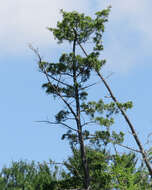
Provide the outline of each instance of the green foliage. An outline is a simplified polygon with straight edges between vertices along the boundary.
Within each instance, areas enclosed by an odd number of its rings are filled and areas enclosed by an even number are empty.
[[[132,153],[126,154],[119,155],[121,154],[112,155],[109,151],[108,153],[104,148],[103,150],[95,149],[92,147],[87,147],[86,149],[88,162],[89,164],[89,168],[91,179],[91,185],[90,185],[92,190],[103,190],[105,189],[110,190],[114,189],[121,190],[151,190],[151,185],[150,180],[148,176],[148,172],[144,168],[136,167],[137,163],[137,159],[136,155]],[[80,151],[76,148],[72,148],[73,154],[64,164],[66,166],[66,170],[62,172],[62,180],[59,182],[61,189],[83,189],[83,175],[81,161]]]
[[[101,99],[97,102],[94,101],[86,103],[84,101],[81,105],[81,107],[85,113],[91,117],[91,119],[93,119],[102,126],[106,126],[107,127],[111,126],[114,122],[114,118],[112,117],[110,117],[114,114],[120,113],[119,112],[118,106],[125,110],[125,111],[130,108],[132,108],[132,102],[121,103],[117,103],[111,102],[109,104],[105,104],[103,100]],[[105,115],[105,117],[104,117],[100,115]],[[95,116],[98,114],[100,116]]]
[[[122,156],[118,155],[113,156],[112,169],[112,177],[114,181],[113,186],[114,188],[122,190],[146,190],[151,189],[151,184],[148,176],[148,172],[143,168],[136,169],[137,158],[136,158],[135,154],[129,153],[131,154],[123,154]]]
[[[84,175],[82,167],[81,160],[80,151],[76,147],[72,147],[72,155],[64,162],[65,170],[60,170],[53,164],[52,168],[52,161],[49,163],[44,162],[42,163],[37,163],[33,162],[29,163],[22,161],[17,162],[13,162],[11,166],[6,168],[5,166],[0,173],[0,190],[56,190],[79,189],[83,189],[83,179]],[[114,189],[123,190],[151,190],[151,181],[148,176],[148,172],[142,167],[137,168],[137,159],[136,155],[131,153],[127,154],[112,154],[105,149],[97,149],[92,146],[88,146],[86,149],[91,179],[91,186],[90,184],[92,190],[103,190],[105,189],[110,190]]]
[[[98,189],[104,188],[109,186],[111,179],[110,173],[108,173],[108,168],[109,154],[104,151],[99,151],[91,149],[93,148],[87,147],[86,146],[87,158],[89,164],[89,168],[91,179],[91,189]],[[74,148],[73,149],[73,156],[68,158],[68,160],[63,164],[66,166],[66,170],[68,170],[68,173],[64,172],[62,174],[64,180],[63,181],[64,186],[62,186],[62,188],[69,189],[73,188],[82,189],[83,187],[83,180],[84,176],[82,167],[81,160],[80,152],[78,149]],[[65,183],[68,181],[70,181],[73,180],[73,182],[69,183]]]
[[[130,101],[129,101],[125,103],[117,103],[117,105],[125,111],[128,109],[132,108],[133,107],[133,103]]]
[[[12,162],[12,165],[8,168],[4,167],[1,172],[0,175],[0,190],[25,190],[48,190],[53,189],[51,190],[56,190],[57,184],[57,179],[56,177],[57,169],[53,171],[51,167],[45,162],[41,164],[42,163],[35,164],[35,162],[28,163],[23,161],[18,161],[20,162]]]
[[[66,120],[68,115],[69,115],[69,112],[64,110],[62,110],[55,116],[56,118],[57,123],[58,122],[65,121]]]
[[[79,13],[75,11],[71,12],[66,12],[62,10],[61,11],[63,18],[62,22],[58,22],[57,24],[57,28],[49,28],[50,31],[52,31],[55,37],[56,38],[57,38],[59,43],[61,43],[64,41],[62,40],[67,40],[69,42],[73,42],[73,41],[75,38],[75,30],[77,33],[77,39],[79,43],[85,43],[90,37],[90,36],[94,34],[94,35],[92,38],[96,45],[95,48],[96,50],[100,50],[103,48],[101,44],[101,39],[102,37],[101,32],[104,32],[104,23],[108,21],[107,17],[108,17],[110,9],[110,7],[108,7],[108,8],[102,11],[96,13],[96,18],[94,19],[88,16],[86,16],[83,14],[79,14]]]

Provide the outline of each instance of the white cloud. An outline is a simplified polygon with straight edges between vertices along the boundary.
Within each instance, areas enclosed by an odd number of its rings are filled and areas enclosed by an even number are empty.
[[[115,71],[125,71],[137,64],[136,58],[143,55],[150,54],[152,38],[152,28],[151,21],[152,15],[151,8],[152,2],[149,0],[126,0],[128,1],[120,0],[94,0],[94,4],[92,0],[58,0],[54,1],[48,0],[16,0],[12,1],[6,0],[1,3],[0,10],[0,21],[1,25],[0,36],[0,48],[2,49],[2,53],[13,53],[17,54],[20,52],[25,52],[25,48],[27,48],[29,43],[33,43],[40,47],[46,47],[50,44],[56,45],[51,34],[45,27],[51,26],[55,26],[57,21],[60,17],[59,10],[63,8],[63,9],[67,11],[76,10],[83,12],[90,12],[94,10],[97,11],[110,4],[112,5],[112,9],[110,14],[109,23],[105,34],[106,38],[105,43],[105,55],[109,61],[111,66],[109,68]],[[138,41],[137,45],[132,43],[131,38],[137,38],[135,43]],[[140,50],[144,50],[141,55]],[[128,46],[128,40],[130,44]]]
[[[3,47],[3,50],[10,51],[19,50],[26,47],[28,43],[32,42],[36,43],[40,45],[45,45],[50,43],[50,34],[46,28],[46,27],[50,26],[54,26],[59,18],[60,17],[59,10],[62,9],[70,11],[75,9],[83,12],[87,10],[88,0],[58,0],[54,1],[48,0],[16,0],[12,1],[6,0],[1,3],[0,10],[0,21],[1,25],[0,36],[1,47]]]
[[[112,21],[118,21],[118,22],[123,20],[126,21],[127,19],[131,27],[136,29],[140,31],[138,32],[143,32],[144,37],[147,37],[151,39],[152,41],[152,35],[151,31],[152,27],[150,23],[151,23],[152,13],[151,11],[152,3],[150,0],[129,0],[125,1],[119,0],[114,1],[116,2],[111,2],[113,8],[112,11],[112,18],[111,16]]]
[[[152,42],[152,27],[151,23],[152,13],[151,11],[152,3],[150,0],[129,0],[125,1],[121,0],[107,0],[104,4],[99,0],[98,3],[98,7],[105,7],[108,5],[112,5],[111,13],[110,14],[109,23],[107,27],[106,36],[105,47],[106,45],[105,52],[106,56],[110,63],[108,67],[115,71],[124,72],[137,65],[140,66],[142,57],[147,56],[151,56]]]

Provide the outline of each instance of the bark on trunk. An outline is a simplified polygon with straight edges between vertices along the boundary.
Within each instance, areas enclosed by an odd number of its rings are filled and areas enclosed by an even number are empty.
[[[79,91],[77,81],[76,73],[77,65],[76,67],[75,52],[77,36],[75,34],[75,38],[73,44],[73,52],[74,56],[73,65],[73,81],[75,89],[75,95],[76,111],[76,115],[77,117],[76,122],[78,131],[78,135],[80,147],[80,151],[82,163],[84,174],[84,186],[85,190],[88,190],[89,189],[90,181],[89,170],[87,161],[85,148],[83,136],[82,132],[82,128],[80,114],[80,106]]]

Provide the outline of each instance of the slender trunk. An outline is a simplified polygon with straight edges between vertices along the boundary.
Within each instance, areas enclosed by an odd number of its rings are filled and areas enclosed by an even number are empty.
[[[75,90],[75,94],[76,110],[76,114],[77,118],[76,120],[78,132],[78,136],[79,140],[80,148],[81,159],[84,173],[84,186],[85,190],[88,190],[89,189],[90,181],[89,171],[88,164],[86,156],[85,146],[84,144],[84,140],[82,132],[82,128],[80,114],[80,109],[79,92],[78,85],[77,81],[76,72],[77,67],[75,57],[76,40],[76,36],[75,35],[75,39],[73,43],[73,52],[74,56],[73,65],[73,79]]]
[[[84,172],[84,188],[87,190],[88,190],[90,183],[90,179],[88,165],[87,161],[85,148],[84,143],[84,141],[82,133],[82,128],[80,123],[78,120],[77,125],[79,132],[78,136],[79,136],[80,149],[81,155],[82,164]]]

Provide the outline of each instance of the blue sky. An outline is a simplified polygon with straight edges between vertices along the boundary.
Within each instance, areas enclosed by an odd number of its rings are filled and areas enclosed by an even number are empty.
[[[61,8],[67,11],[76,10],[93,15],[93,13],[111,4],[112,8],[104,37],[104,50],[103,55],[107,60],[107,64],[103,71],[104,77],[113,71],[113,74],[108,81],[117,97],[122,101],[132,100],[134,104],[134,108],[128,113],[134,124],[141,140],[145,144],[147,135],[152,132],[152,119],[151,115],[152,99],[152,90],[151,86],[152,76],[152,56],[151,51],[152,47],[152,27],[151,23],[152,13],[150,9],[152,5],[150,0],[140,1],[142,0],[129,0],[125,1],[119,0],[112,1],[90,0],[57,0],[52,2],[48,0],[15,0],[12,2],[5,0],[0,8],[1,17],[0,18],[1,27],[0,34],[0,49],[1,47],[0,62],[1,66],[0,73],[0,85],[1,89],[0,98],[0,113],[1,117],[0,134],[1,155],[0,162],[0,167],[14,160],[24,159],[42,161],[51,158],[57,161],[64,160],[69,153],[69,147],[67,142],[60,140],[61,134],[65,132],[65,128],[56,128],[34,122],[48,118],[53,119],[53,115],[59,110],[60,105],[42,91],[41,85],[44,80],[43,76],[39,73],[36,63],[36,58],[28,48],[28,44],[31,43],[39,49],[44,58],[56,60],[60,53],[65,50],[65,45],[58,46],[49,32],[46,27],[51,26],[55,26],[56,21],[61,18],[59,12]],[[124,143],[132,146],[136,145],[129,135],[127,126],[123,120],[117,119],[116,128],[124,130],[127,134],[129,140]],[[93,97],[104,89],[101,83],[96,87],[97,93],[92,94]]]

